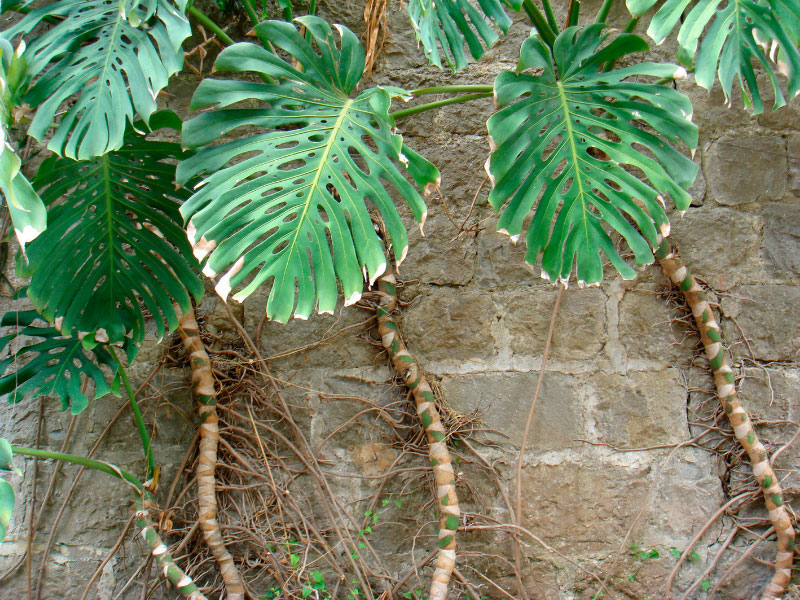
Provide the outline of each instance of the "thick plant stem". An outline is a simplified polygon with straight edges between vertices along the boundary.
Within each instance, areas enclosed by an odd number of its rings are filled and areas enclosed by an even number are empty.
[[[721,404],[730,421],[737,439],[747,452],[751,462],[753,473],[760,486],[770,518],[777,535],[778,549],[773,577],[761,594],[761,600],[775,600],[783,595],[791,579],[791,569],[795,547],[795,534],[788,511],[785,507],[780,483],[771,465],[767,451],[756,434],[746,410],[742,407],[736,392],[734,377],[721,342],[721,331],[705,293],[682,262],[675,251],[665,239],[655,254],[666,276],[681,290],[694,316],[714,377],[717,394]]]
[[[149,518],[148,514],[151,507],[150,501],[141,499],[135,513],[137,524],[141,531],[141,536],[148,546],[154,559],[159,566],[163,576],[169,581],[182,596],[188,600],[207,600],[190,576],[185,573],[175,562]]]
[[[533,2],[533,0],[523,0],[523,7],[537,31],[548,46],[552,48],[554,42],[556,38],[556,34],[550,27],[546,19],[538,8]]]
[[[605,23],[614,0],[604,0],[600,8],[596,17],[596,23]]]
[[[249,0],[243,0],[243,5],[248,16],[254,26],[259,24],[259,20]]]
[[[209,29],[227,46],[233,45],[236,42],[225,33],[216,23],[194,6],[190,6],[187,11],[188,14],[192,16]]]
[[[197,476],[199,511],[198,520],[207,545],[218,564],[225,586],[228,600],[243,600],[245,595],[244,583],[231,555],[226,548],[217,519],[216,487],[215,472],[217,461],[217,448],[219,440],[218,419],[216,408],[216,394],[210,360],[201,340],[193,309],[181,317],[178,330],[189,358],[192,376],[192,389],[198,404],[198,410],[201,420]]]
[[[437,409],[432,389],[416,359],[406,349],[392,314],[397,305],[396,278],[392,272],[378,279],[378,287],[380,298],[377,314],[382,344],[386,349],[395,368],[411,391],[421,423],[426,433],[429,446],[428,450],[437,489],[437,504],[440,514],[440,528],[438,536],[438,553],[429,596],[429,600],[444,600],[447,595],[448,584],[456,564],[456,532],[459,523],[460,511],[455,487],[454,472],[449,451],[446,444],[446,434]]]

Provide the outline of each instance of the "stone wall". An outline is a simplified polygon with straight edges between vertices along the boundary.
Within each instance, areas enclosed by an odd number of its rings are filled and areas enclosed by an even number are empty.
[[[524,457],[522,525],[559,553],[553,554],[531,538],[524,538],[524,579],[532,599],[589,598],[592,580],[570,561],[611,580],[616,598],[660,598],[666,577],[676,561],[670,549],[682,550],[746,479],[748,467],[724,452],[734,447],[714,435],[680,446],[704,432],[716,410],[711,381],[685,312],[657,267],[649,266],[627,283],[609,268],[600,288],[570,289],[563,295],[543,387]],[[523,265],[524,248],[495,232],[495,220],[486,200],[483,166],[489,151],[484,123],[492,108],[487,100],[424,113],[399,125],[408,144],[440,166],[443,198],[431,200],[423,238],[406,215],[411,239],[408,259],[401,267],[403,311],[399,319],[409,347],[432,377],[448,410],[480,419],[470,439],[513,499],[515,466],[557,291]],[[800,234],[800,104],[752,118],[738,102],[726,109],[719,89],[709,93],[684,81],[679,88],[691,97],[701,134],[696,160],[701,167],[689,211],[673,218],[673,238],[686,262],[715,291],[742,394],[772,451],[791,439],[800,420]],[[358,413],[358,396],[388,403],[401,397],[385,359],[369,341],[377,336],[367,311],[354,307],[304,322],[266,323],[261,330],[262,350],[285,387],[314,446]],[[85,582],[114,543],[131,512],[127,488],[98,474],[85,474],[54,536],[41,598],[79,598]],[[491,83],[499,70],[513,68],[528,29],[521,19],[484,59],[454,76],[425,65],[403,11],[394,6],[388,15],[391,37],[374,79],[412,88],[443,83]],[[144,392],[147,420],[153,424],[163,482],[172,480],[193,436],[185,369],[166,366]],[[392,510],[390,520],[404,525],[375,532],[388,563],[402,573],[428,553],[435,533],[429,487],[406,490],[401,475],[390,490],[407,501]],[[472,531],[462,535],[459,567],[479,592],[498,599],[504,596],[468,567],[475,567],[501,587],[516,592],[510,539],[500,532]],[[378,474],[392,455],[387,429],[361,416],[327,444],[326,455],[342,474]],[[471,524],[484,514],[501,522],[512,521],[495,483],[464,451],[457,478]],[[764,543],[727,578],[718,598],[750,599],[769,578],[772,559],[775,546]],[[0,548],[0,574],[24,550],[33,500],[34,462],[21,460],[25,477],[10,534]],[[114,598],[141,562],[141,545],[130,538],[108,563],[91,598]],[[696,547],[697,558],[680,571],[673,589],[684,589],[707,568],[734,525],[731,516],[713,521]],[[76,420],[68,451],[84,455],[122,403],[122,399],[98,401]],[[34,443],[40,405],[0,406],[0,435],[18,443]],[[97,454],[131,471],[140,470],[138,441],[126,415]],[[41,551],[76,469],[67,466],[59,477],[33,548]],[[46,403],[40,446],[59,449],[71,420]],[[322,3],[324,16],[361,31],[361,3]],[[798,444],[779,455],[777,469],[789,491],[798,493]],[[208,329],[222,335],[233,330],[217,300],[208,296],[200,308]],[[255,335],[266,305],[266,293],[255,293],[238,311],[249,333]],[[375,488],[371,479],[335,478],[335,492],[345,501],[367,496]],[[734,564],[754,537],[743,532],[720,560],[712,581]],[[0,586],[0,599],[26,598],[25,568]],[[167,350],[154,343],[132,369],[140,382]],[[177,80],[169,104],[186,114],[194,80]],[[36,495],[39,502],[50,479],[51,467],[40,463]],[[659,58],[675,56],[668,43],[651,51]],[[765,517],[762,504],[757,501],[744,517]],[[134,584],[121,597],[139,599],[143,590]],[[284,356],[287,351],[326,338],[325,343]],[[406,457],[402,466],[420,466],[424,457]],[[429,571],[421,571],[416,587],[426,588]],[[659,555],[641,560],[631,547]],[[597,2],[586,1],[584,12],[593,15]],[[469,226],[460,235],[453,222]],[[173,597],[162,589],[154,597]],[[354,515],[364,507],[351,503]],[[689,597],[706,597],[699,589]]]

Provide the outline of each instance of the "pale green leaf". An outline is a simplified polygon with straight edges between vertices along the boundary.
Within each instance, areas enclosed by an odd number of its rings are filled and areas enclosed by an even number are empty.
[[[483,56],[486,48],[492,46],[499,37],[495,28],[506,34],[512,22],[504,8],[504,4],[518,11],[521,7],[521,2],[506,0],[478,0],[477,4],[466,0],[408,0],[408,12],[417,37],[421,43],[429,63],[442,67],[442,59],[453,70],[460,69],[467,65],[466,45],[471,56],[476,60]]]
[[[177,303],[183,311],[190,309],[192,297],[199,299],[204,291],[185,234],[179,212],[180,205],[190,194],[188,190],[174,185],[176,162],[185,156],[177,143],[150,141],[131,130],[122,148],[91,160],[78,162],[54,156],[44,162],[34,182],[48,207],[49,228],[30,245],[28,273],[32,275],[28,295],[39,312],[68,336],[74,333],[88,341],[117,343],[130,337],[135,344],[141,344],[145,329],[145,309],[154,318],[158,338],[177,327],[177,316],[172,304]],[[69,248],[70,252],[54,252],[53,248]],[[160,123],[164,114],[152,118]]]
[[[579,283],[599,283],[603,274],[602,252],[626,279],[636,274],[619,253],[609,233],[610,228],[619,233],[633,251],[637,265],[651,262],[660,236],[669,233],[663,201],[669,195],[681,211],[691,202],[687,189],[697,173],[697,166],[674,146],[696,147],[698,133],[691,121],[690,100],[670,87],[642,82],[643,77],[661,78],[675,76],[684,70],[674,65],[646,63],[604,72],[604,65],[629,53],[647,49],[645,42],[633,34],[621,34],[602,48],[607,37],[601,24],[569,28],[558,36],[552,52],[536,34],[523,43],[518,72],[502,71],[495,82],[495,95],[500,109],[487,123],[495,147],[487,167],[495,185],[488,199],[500,214],[498,229],[517,239],[529,214],[534,213],[526,234],[527,247],[526,262],[534,266],[541,254],[543,277],[567,281],[575,266]],[[528,69],[542,69],[539,73],[524,72]]]
[[[697,84],[710,90],[717,78],[729,102],[736,81],[746,103],[751,104],[755,114],[762,113],[764,106],[754,64],[758,64],[766,75],[774,96],[774,109],[786,104],[781,78],[786,77],[786,89],[790,99],[800,93],[800,53],[797,47],[800,36],[800,4],[795,0],[700,0],[684,15],[690,4],[690,0],[661,0],[649,26],[647,34],[660,45],[678,25],[679,58],[690,66],[696,59],[695,70]],[[657,3],[651,0],[628,0],[628,8],[633,14],[640,15]]]
[[[15,497],[13,489],[9,482],[3,479],[0,479],[0,541],[3,541],[8,528],[13,511],[15,502]]]
[[[405,178],[403,161],[420,188],[437,185],[439,175],[435,167],[405,147],[388,114],[392,93],[376,87],[351,97],[364,67],[364,53],[352,31],[337,25],[339,41],[323,19],[308,16],[295,20],[305,26],[317,49],[289,23],[269,20],[256,27],[256,33],[299,61],[301,71],[275,54],[251,44],[237,44],[222,51],[214,67],[220,72],[255,72],[263,77],[263,81],[205,79],[198,88],[192,102],[193,109],[215,107],[184,125],[183,144],[190,147],[207,146],[178,166],[179,183],[203,172],[206,178],[182,208],[196,257],[204,262],[204,273],[212,277],[222,274],[216,289],[224,299],[234,287],[245,285],[233,298],[241,301],[269,279],[273,280],[266,312],[271,318],[285,322],[291,315],[307,319],[316,304],[319,312],[332,312],[337,304],[339,282],[348,305],[359,299],[365,280],[372,282],[387,269],[384,245],[373,225],[369,210],[377,210],[386,224],[397,260],[402,260],[408,247],[407,235],[389,190],[394,188],[409,205],[416,219],[424,221],[426,208],[418,190]],[[217,139],[243,126],[259,129],[215,147]]]
[[[9,328],[9,333],[0,337],[0,351],[6,352],[16,340],[25,340],[27,345],[22,346],[0,362],[0,395],[6,396],[9,402],[16,403],[28,398],[34,399],[41,396],[55,396],[60,399],[63,411],[70,407],[72,414],[77,414],[87,407],[91,399],[96,399],[112,391],[106,381],[106,375],[99,365],[107,366],[110,377],[114,378],[119,365],[103,346],[86,344],[76,336],[65,337],[55,328],[45,323],[40,315],[34,311],[13,311],[4,314],[0,322],[0,327]],[[91,398],[82,391],[82,381],[90,379],[94,384]]]
[[[21,47],[14,51],[8,41],[0,35],[0,187],[7,204],[17,238],[24,253],[26,243],[36,238],[46,227],[46,211],[43,203],[21,171],[21,162],[10,142],[7,128],[13,123],[12,113],[19,101],[20,87],[26,71],[26,66]]]
[[[0,470],[9,471],[17,471],[13,464],[13,449],[10,443],[4,438],[0,438]]]
[[[37,110],[28,132],[37,139],[44,140],[51,126],[58,123],[47,147],[54,152],[71,158],[88,159],[122,147],[126,124],[142,118],[146,123],[157,107],[156,96],[166,85],[169,77],[181,69],[183,64],[182,42],[191,34],[188,20],[183,12],[187,0],[56,0],[33,8],[20,22],[10,27],[6,33],[10,38],[20,35],[27,41],[26,57],[32,85],[23,100]],[[46,17],[61,19],[60,23],[42,32],[32,30]]]

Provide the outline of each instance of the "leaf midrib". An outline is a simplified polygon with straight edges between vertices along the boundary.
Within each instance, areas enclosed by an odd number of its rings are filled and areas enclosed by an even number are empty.
[[[109,163],[108,154],[104,154],[101,158],[103,167],[104,189],[104,194],[106,207],[107,219],[108,248],[109,258],[109,267],[108,284],[111,291],[108,296],[109,302],[109,314],[113,314],[114,309],[113,302],[113,298],[115,263],[113,237],[113,213],[112,198],[110,186],[110,180]]]
[[[287,248],[288,252],[288,256],[287,260],[284,264],[284,269],[280,279],[281,283],[285,280],[291,258],[294,253],[298,238],[319,182],[323,170],[327,164],[327,160],[334,146],[338,132],[347,116],[348,110],[355,100],[349,98],[342,106],[341,111],[336,121],[331,129],[331,133],[322,156],[319,161],[319,166],[317,169],[313,180],[309,186],[309,194],[302,213],[298,219],[297,227],[293,238],[290,244]]]
[[[581,222],[583,226],[586,245],[586,248],[590,246],[588,227],[586,216],[586,204],[584,198],[585,194],[582,183],[580,170],[578,167],[580,160],[577,152],[571,118],[566,95],[562,81],[556,81],[559,97],[564,113],[566,132],[569,141],[569,145],[574,173],[574,178],[575,182],[578,186],[578,194],[581,204]]]

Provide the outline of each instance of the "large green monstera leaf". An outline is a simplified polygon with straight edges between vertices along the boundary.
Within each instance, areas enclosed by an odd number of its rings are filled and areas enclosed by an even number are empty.
[[[215,62],[217,72],[256,72],[264,81],[204,80],[193,97],[192,108],[216,107],[184,125],[183,145],[195,147],[213,144],[218,138],[242,126],[259,128],[224,144],[205,148],[179,165],[178,182],[205,171],[206,178],[180,211],[189,221],[187,230],[197,258],[205,261],[204,272],[212,278],[223,272],[216,289],[226,299],[233,287],[247,283],[233,298],[240,301],[269,279],[273,280],[267,307],[268,317],[285,322],[293,312],[297,318],[307,318],[317,302],[319,312],[333,312],[338,298],[337,279],[349,305],[359,299],[365,278],[372,282],[386,270],[385,248],[373,225],[368,208],[374,208],[383,217],[398,261],[407,251],[407,235],[389,191],[393,188],[407,201],[415,217],[423,222],[427,211],[419,192],[404,177],[402,162],[420,187],[438,185],[438,171],[420,156],[405,148],[399,135],[393,134],[388,110],[392,96],[402,90],[373,88],[351,97],[364,67],[364,53],[352,31],[338,25],[339,47],[330,27],[321,19],[309,16],[297,19],[313,40],[319,53],[290,23],[268,20],[255,28],[258,36],[297,59],[301,71],[269,51],[251,44],[236,44],[224,50]]]
[[[13,110],[19,103],[20,90],[26,71],[26,62],[22,54],[23,44],[15,51],[4,37],[0,35],[0,189],[3,193],[20,245],[24,253],[26,243],[36,238],[46,227],[46,213],[44,205],[25,176],[21,173],[21,162],[9,140],[8,128],[14,121]]]
[[[464,50],[465,42],[471,56],[478,60],[485,53],[485,47],[491,47],[499,37],[494,28],[500,29],[503,33],[507,32],[512,22],[505,11],[504,4],[519,12],[523,0],[479,0],[476,7],[468,0],[410,0],[408,4],[408,12],[418,40],[422,43],[425,54],[431,64],[442,67],[442,57],[448,66],[455,70],[463,68],[467,63],[467,57]]]
[[[13,311],[4,314],[0,322],[0,327],[9,328],[10,333],[0,336],[0,351],[4,352],[21,338],[27,344],[11,352],[9,356],[0,362],[0,394],[15,403],[29,397],[33,399],[42,396],[55,396],[60,399],[63,410],[70,409],[73,414],[78,414],[86,408],[90,399],[81,388],[86,378],[94,382],[93,400],[110,393],[119,394],[116,378],[118,363],[104,346],[92,344],[86,337],[82,340],[77,336],[65,336],[55,328],[46,323],[36,311]],[[110,377],[115,383],[112,390],[100,365],[108,367]]]
[[[133,123],[137,118],[146,121],[157,108],[156,96],[166,85],[169,77],[181,69],[183,64],[182,42],[191,34],[188,19],[182,14],[188,0],[59,0],[32,7],[29,14],[6,32],[9,38],[22,34],[28,43],[24,56],[28,62],[29,76],[34,83],[23,99],[37,110],[28,134],[42,141],[59,114],[63,113],[47,148],[55,152],[74,159],[87,159],[121,147],[127,122]],[[43,32],[29,33],[45,18],[61,19],[60,23]]]
[[[672,146],[682,144],[695,149],[699,133],[691,121],[691,104],[686,97],[669,87],[639,81],[643,77],[669,78],[686,73],[676,65],[645,63],[605,72],[604,65],[631,52],[647,50],[646,42],[633,34],[621,34],[600,50],[606,37],[602,24],[568,28],[557,37],[552,52],[536,34],[524,42],[517,72],[501,72],[495,81],[495,97],[500,109],[487,123],[494,148],[486,167],[495,185],[488,199],[500,214],[498,229],[516,240],[531,209],[534,215],[527,231],[527,262],[533,266],[542,253],[542,275],[552,280],[567,281],[575,264],[579,283],[599,283],[603,273],[601,251],[624,277],[632,278],[636,273],[621,257],[608,231],[617,230],[633,251],[637,264],[651,263],[659,235],[669,233],[663,197],[669,195],[680,210],[686,210],[691,200],[687,190],[697,174],[697,165]],[[539,74],[527,73],[525,69],[542,69]]]
[[[688,13],[681,23],[678,35],[681,61],[690,65],[697,54],[695,76],[698,84],[710,90],[717,76],[726,96],[730,101],[734,80],[737,79],[745,102],[751,103],[756,115],[764,110],[753,61],[759,63],[769,79],[774,95],[774,109],[786,103],[776,70],[787,77],[789,99],[800,93],[800,53],[797,48],[800,31],[800,4],[795,0],[700,0]],[[648,35],[658,43],[662,43],[678,23],[691,0],[665,0],[658,8],[648,28]],[[628,9],[635,15],[641,15],[657,4],[660,0],[627,0]]]
[[[131,131],[122,148],[91,160],[78,162],[54,156],[44,162],[34,182],[48,207],[49,228],[29,246],[29,271],[32,275],[28,295],[39,312],[65,335],[75,334],[99,342],[119,342],[129,337],[137,345],[143,340],[145,328],[145,311],[154,318],[159,338],[179,324],[173,304],[177,302],[184,311],[191,307],[190,294],[199,300],[204,290],[183,229],[179,207],[190,191],[175,187],[175,162],[185,156],[177,143],[150,141]],[[180,122],[174,114],[160,113],[151,120],[158,123],[171,116],[179,127]]]

